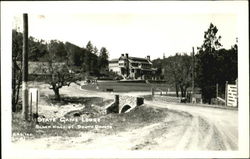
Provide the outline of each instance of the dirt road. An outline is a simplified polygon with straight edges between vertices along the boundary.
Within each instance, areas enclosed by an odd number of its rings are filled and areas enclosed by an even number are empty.
[[[178,111],[183,111],[192,115],[192,119],[191,119],[189,128],[186,129],[184,133],[185,142],[190,142],[192,145],[185,144],[181,144],[181,148],[187,149],[210,150],[238,150],[238,110],[228,110],[216,108],[200,107],[196,106],[192,106],[177,104],[167,104],[160,102],[156,102],[146,101],[146,103],[152,106],[158,107],[162,107]],[[189,140],[188,138],[189,135]]]

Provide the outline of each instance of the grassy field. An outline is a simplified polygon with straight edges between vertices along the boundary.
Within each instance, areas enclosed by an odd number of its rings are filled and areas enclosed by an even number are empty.
[[[169,84],[159,83],[160,84],[154,83],[155,84],[147,83],[139,83],[127,82],[109,81],[100,81],[102,82],[98,82],[97,83],[84,85],[83,84],[82,89],[91,90],[103,91],[112,90],[115,92],[122,92],[139,91],[151,91],[151,88],[157,88],[167,92],[168,88],[172,91],[174,91],[175,90],[168,85]]]

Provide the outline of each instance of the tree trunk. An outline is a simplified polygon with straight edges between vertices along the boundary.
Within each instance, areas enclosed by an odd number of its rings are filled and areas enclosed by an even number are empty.
[[[185,97],[184,90],[182,86],[181,86],[180,90],[181,88],[181,97]]]
[[[187,88],[185,86],[184,91],[184,95],[186,98],[187,94]]]
[[[181,95],[182,97],[186,97],[186,88],[182,86],[181,87]]]
[[[211,98],[208,99],[208,104],[211,104]]]
[[[17,81],[16,76],[16,68],[14,62],[11,64],[13,64],[13,68],[11,69],[13,69],[12,80],[12,112],[15,112],[16,110],[16,103],[15,105],[16,98],[15,100],[16,94],[16,79]]]
[[[55,94],[55,100],[60,101],[61,99],[59,91],[59,88],[53,88],[53,90]]]
[[[22,80],[22,76],[21,75],[22,73],[23,72],[19,71],[19,76],[17,89],[16,100],[15,104],[17,105],[19,98],[19,93]]]
[[[179,92],[178,94],[179,91],[178,86],[179,85],[175,84],[176,92],[176,96],[179,97]]]

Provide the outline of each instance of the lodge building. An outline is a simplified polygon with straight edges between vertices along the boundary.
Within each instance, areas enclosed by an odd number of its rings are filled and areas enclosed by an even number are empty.
[[[112,71],[120,75],[125,79],[140,79],[138,80],[154,79],[155,77],[155,73],[156,69],[152,68],[152,63],[150,59],[150,56],[145,57],[147,58],[131,57],[127,54],[121,54],[120,58],[109,61],[109,71]]]

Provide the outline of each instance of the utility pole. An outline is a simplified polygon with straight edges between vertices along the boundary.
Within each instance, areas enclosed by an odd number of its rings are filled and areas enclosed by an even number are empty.
[[[194,94],[194,47],[192,47],[192,102],[193,104]]]
[[[22,81],[22,114],[25,120],[28,121],[28,113],[29,109],[28,102],[28,84],[27,86],[28,78],[28,14],[26,13],[24,14],[23,15],[23,52],[22,56],[23,64]]]

